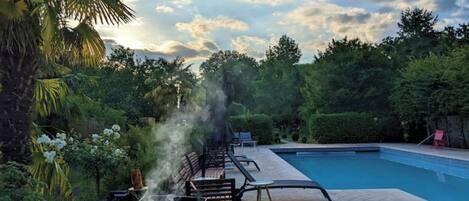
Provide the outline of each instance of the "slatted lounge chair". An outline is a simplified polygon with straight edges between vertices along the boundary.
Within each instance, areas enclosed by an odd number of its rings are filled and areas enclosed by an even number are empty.
[[[256,161],[244,155],[234,155],[235,159],[236,157],[240,163],[245,163],[249,166],[252,162],[253,163],[258,171],[262,171],[261,170],[259,166]],[[231,151],[231,152],[235,153],[233,151],[235,150]]]
[[[247,158],[241,156],[239,157],[234,156],[237,158],[238,162],[242,163],[246,163],[249,167],[250,163],[253,163],[258,171],[262,171],[261,170],[259,166],[256,161],[252,160],[254,159],[249,158],[245,157]]]
[[[199,157],[195,152],[191,152],[185,156],[187,163],[190,167],[192,178],[193,179],[195,179],[201,177],[222,178],[224,178],[224,168],[215,166],[215,164],[212,159],[211,161],[210,159],[211,163],[207,164],[205,171],[205,175],[202,175],[202,170],[201,163],[199,159]],[[219,161],[217,162],[223,163],[223,167],[224,165],[224,159],[223,162]]]
[[[253,163],[260,172],[260,168],[259,166],[254,160],[249,158],[245,155],[235,155],[235,156],[241,163],[245,163],[248,165],[250,165],[250,163]],[[240,135],[239,131],[238,133],[233,133],[233,137],[230,148],[233,153],[234,153],[234,147],[232,146],[241,146]],[[251,136],[249,132],[248,131],[246,135],[246,139],[248,139],[252,140]],[[229,149],[228,151],[230,151]]]
[[[193,196],[202,197],[209,201],[232,201],[236,200],[236,194],[235,179],[209,179],[207,180],[198,180],[186,181],[186,196]]]
[[[317,189],[321,191],[321,192],[327,200],[332,201],[327,191],[316,182],[308,180],[273,180],[274,183],[268,186],[269,189],[273,189],[278,188],[282,189],[285,188],[294,188],[313,189]],[[244,192],[256,190],[258,189],[251,187],[248,186],[249,182],[255,182],[257,181],[255,177],[254,177],[246,170],[232,153],[228,152],[227,154],[234,164],[245,177],[245,179],[244,183],[239,190],[237,197],[241,198]]]

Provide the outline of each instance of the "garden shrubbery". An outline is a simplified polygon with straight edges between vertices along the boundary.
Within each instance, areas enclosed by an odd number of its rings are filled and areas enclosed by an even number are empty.
[[[316,139],[320,143],[354,143],[370,141],[377,139],[373,135],[373,119],[371,115],[364,113],[335,113],[333,114],[316,114],[311,117],[308,123],[310,131],[312,138]]]
[[[232,127],[235,132],[250,131],[255,139],[258,140],[258,144],[272,144],[273,140],[273,123],[272,119],[268,115],[262,114],[249,114],[247,115],[240,115],[231,117]]]
[[[402,141],[402,132],[400,131],[400,127],[393,118],[383,118],[375,117],[368,113],[362,113],[350,112],[348,113],[318,114],[312,115],[309,120],[308,125],[311,137],[320,143],[362,143],[369,142],[392,141]]]
[[[0,200],[3,201],[47,201],[40,192],[34,191],[41,185],[37,181],[33,179],[28,171],[26,166],[13,162],[9,162],[0,164]]]

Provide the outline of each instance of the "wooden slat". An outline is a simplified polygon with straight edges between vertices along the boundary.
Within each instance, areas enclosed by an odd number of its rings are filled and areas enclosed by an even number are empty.
[[[201,196],[209,200],[213,201],[230,200],[234,200],[235,194],[235,179],[218,179],[216,180],[206,180],[190,181],[186,182],[186,195],[193,196]],[[193,184],[197,188],[195,189],[193,188]]]

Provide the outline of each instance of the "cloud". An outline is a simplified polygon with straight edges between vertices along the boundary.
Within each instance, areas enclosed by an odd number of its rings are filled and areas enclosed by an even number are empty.
[[[461,0],[369,0],[370,2],[375,3],[399,10],[401,10],[409,8],[423,8],[435,11],[447,11],[455,9],[457,6],[457,2]]]
[[[267,49],[269,45],[269,41],[266,40],[255,36],[248,36],[244,35],[235,38],[231,40],[231,44],[234,49],[242,53],[244,53],[255,58],[259,59],[264,57],[265,50]]]
[[[147,48],[130,48],[135,51],[136,57],[142,59],[146,57],[154,59],[163,58],[170,60],[179,57],[183,57],[187,61],[191,61],[205,59],[209,57],[212,53],[219,50],[218,46],[212,41],[203,41],[203,40],[184,43],[179,41],[169,40],[168,41],[164,41],[158,44],[147,44]],[[113,49],[117,48],[122,45],[113,39],[103,39],[106,47],[106,53],[109,55]]]
[[[136,6],[135,6],[138,0],[122,0],[123,3],[133,9],[135,9]]]
[[[320,0],[318,1],[306,3],[293,10],[285,15],[285,20],[282,21],[283,24],[305,26],[311,31],[315,33],[328,33],[334,37],[346,37],[359,38],[366,41],[376,42],[385,35],[395,31],[398,13],[385,13],[375,12],[371,13],[362,8],[348,7],[343,7]]]
[[[140,17],[135,19],[129,23],[118,26],[107,25],[99,24],[95,26],[96,30],[98,31],[100,35],[103,39],[107,39],[112,38],[118,43],[130,48],[143,48],[145,44],[138,39],[141,39],[147,30],[145,26],[145,19],[142,17]]]
[[[177,6],[180,7],[182,7],[190,5],[193,3],[192,0],[171,0],[171,4],[172,3]]]
[[[219,29],[227,29],[239,31],[243,31],[247,30],[249,26],[245,22],[231,18],[222,16],[217,17],[212,19],[207,19],[200,15],[196,15],[191,22],[187,23],[182,22],[176,23],[176,28],[180,31],[186,31],[190,33],[194,38],[206,38],[213,31]]]
[[[171,7],[167,6],[157,6],[156,9],[157,12],[160,13],[173,13],[174,11],[175,10]]]
[[[294,0],[237,0],[240,1],[252,4],[266,5],[273,6],[277,6],[283,4],[290,3]]]
[[[311,41],[307,41],[303,43],[300,44],[300,48],[303,50],[311,50],[315,52],[317,52],[319,50],[325,50],[328,46],[328,41],[312,40]]]

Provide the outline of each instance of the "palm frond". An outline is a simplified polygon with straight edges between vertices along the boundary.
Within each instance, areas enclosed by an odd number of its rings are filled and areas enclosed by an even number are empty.
[[[45,58],[50,58],[56,56],[54,51],[56,46],[57,40],[60,37],[59,32],[59,7],[53,6],[46,1],[38,5],[37,9],[40,15],[41,25],[42,48],[43,54],[47,57]]]
[[[88,19],[95,23],[110,24],[114,25],[115,24],[127,23],[131,21],[134,17],[134,11],[129,7],[123,3],[119,0],[68,0],[67,3],[66,8],[70,15],[74,20],[83,21]]]
[[[64,98],[68,93],[69,90],[67,85],[62,79],[55,78],[51,79],[38,79],[36,84],[35,93],[35,111],[41,116],[46,116],[55,111],[59,110]]]
[[[105,54],[105,50],[104,43],[100,37],[99,34],[93,27],[86,23],[80,23],[77,27],[73,28],[79,33],[81,41],[81,56],[85,61],[86,64],[92,64],[96,63],[100,61],[104,58]]]
[[[9,20],[21,20],[24,14],[27,9],[27,5],[25,1],[21,0],[17,1],[7,0],[0,0],[0,16],[2,16],[8,19]]]
[[[35,16],[31,15],[28,7],[24,0],[17,1],[7,0],[0,0],[0,48],[2,51],[6,51],[10,53],[16,52],[17,55],[22,54],[26,55],[31,54],[35,55],[37,51],[32,51],[37,49],[39,40],[39,35],[38,31],[40,30],[36,21]]]
[[[66,50],[62,52],[64,58],[68,58],[70,63],[81,64],[94,64],[98,63],[104,59],[105,54],[105,50],[104,43],[100,37],[98,32],[88,23],[83,22],[73,28],[64,28],[61,30],[63,38],[63,42]]]
[[[72,73],[72,69],[71,69],[68,67],[58,63],[52,62],[44,63],[46,62],[41,62],[36,73],[36,78],[42,79],[47,78],[54,78],[59,77]]]

